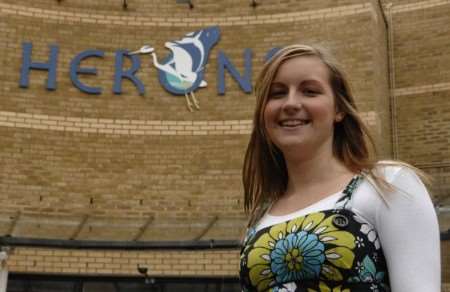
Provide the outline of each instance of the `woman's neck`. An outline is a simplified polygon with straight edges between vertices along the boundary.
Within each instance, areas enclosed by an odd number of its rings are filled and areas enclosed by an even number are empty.
[[[342,176],[346,176],[347,177],[352,175],[352,173],[343,163],[333,156],[332,151],[323,151],[317,150],[315,154],[307,157],[285,157],[288,174],[288,185],[287,192],[292,194],[297,193],[301,190],[318,184],[322,184],[327,181],[334,180]]]

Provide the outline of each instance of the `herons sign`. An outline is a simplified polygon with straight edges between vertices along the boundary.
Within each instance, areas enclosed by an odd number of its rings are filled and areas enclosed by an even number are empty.
[[[220,30],[218,26],[214,26],[185,34],[181,39],[166,42],[165,47],[171,51],[162,61],[158,61],[157,53],[151,45],[145,45],[136,51],[120,50],[115,51],[115,62],[113,94],[122,94],[122,80],[127,79],[133,83],[141,95],[145,95],[145,87],[141,80],[135,75],[141,66],[141,61],[137,54],[150,54],[154,65],[158,72],[159,80],[164,89],[175,95],[185,96],[189,111],[200,108],[194,93],[197,89],[206,87],[208,83],[205,79],[205,68],[208,61],[211,49],[216,45],[220,38]],[[242,75],[236,68],[225,53],[219,49],[217,56],[217,91],[219,95],[225,94],[225,70],[229,73],[238,84],[242,91],[246,93],[251,93],[252,89],[251,81],[252,77],[252,50],[247,48],[243,51],[244,63],[244,69]],[[47,62],[36,62],[32,60],[32,43],[23,42],[22,63],[19,86],[28,89],[30,72],[32,69],[49,71],[46,86],[47,90],[56,90],[56,79],[59,45],[50,45],[50,54]],[[70,63],[70,78],[74,86],[84,93],[91,94],[102,94],[103,88],[85,84],[79,79],[80,75],[97,75],[97,69],[92,67],[81,67],[82,61],[90,57],[104,58],[104,51],[91,49],[83,51],[75,56]],[[123,64],[127,57],[131,62],[130,68],[124,69]],[[277,49],[271,49],[265,58],[270,58]]]
[[[195,97],[194,92],[198,87],[206,87],[207,83],[204,79],[204,69],[206,65],[211,48],[219,41],[220,32],[218,27],[212,27],[186,34],[181,40],[175,41],[170,41],[165,43],[165,47],[171,51],[168,57],[166,57],[162,63],[158,63],[156,53],[152,47],[146,45],[137,51],[129,53],[129,55],[138,54],[152,54],[153,60],[153,64],[158,70],[160,82],[165,89],[170,92],[177,95],[185,94],[188,108],[192,111],[192,106],[199,110],[199,104]]]

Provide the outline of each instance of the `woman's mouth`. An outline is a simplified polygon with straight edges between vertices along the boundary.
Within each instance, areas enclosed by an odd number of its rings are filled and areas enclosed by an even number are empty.
[[[310,120],[308,119],[289,119],[287,120],[283,120],[279,122],[279,125],[282,127],[286,127],[291,128],[306,125],[310,123]]]

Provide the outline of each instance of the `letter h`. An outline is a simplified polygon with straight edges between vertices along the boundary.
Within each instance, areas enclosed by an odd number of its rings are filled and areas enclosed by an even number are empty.
[[[23,58],[21,72],[20,83],[20,87],[27,88],[29,85],[29,74],[31,69],[44,70],[48,70],[47,87],[48,90],[56,90],[56,80],[57,64],[58,50],[58,46],[54,45],[50,46],[50,57],[48,63],[32,62],[31,58],[32,50],[32,43],[23,43]]]

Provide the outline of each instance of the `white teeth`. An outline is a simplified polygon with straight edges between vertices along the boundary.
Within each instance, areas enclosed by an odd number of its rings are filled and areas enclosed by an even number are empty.
[[[295,119],[297,120],[285,120],[280,122],[280,124],[281,126],[292,127],[303,125],[304,125],[310,122],[307,120],[299,120]]]

